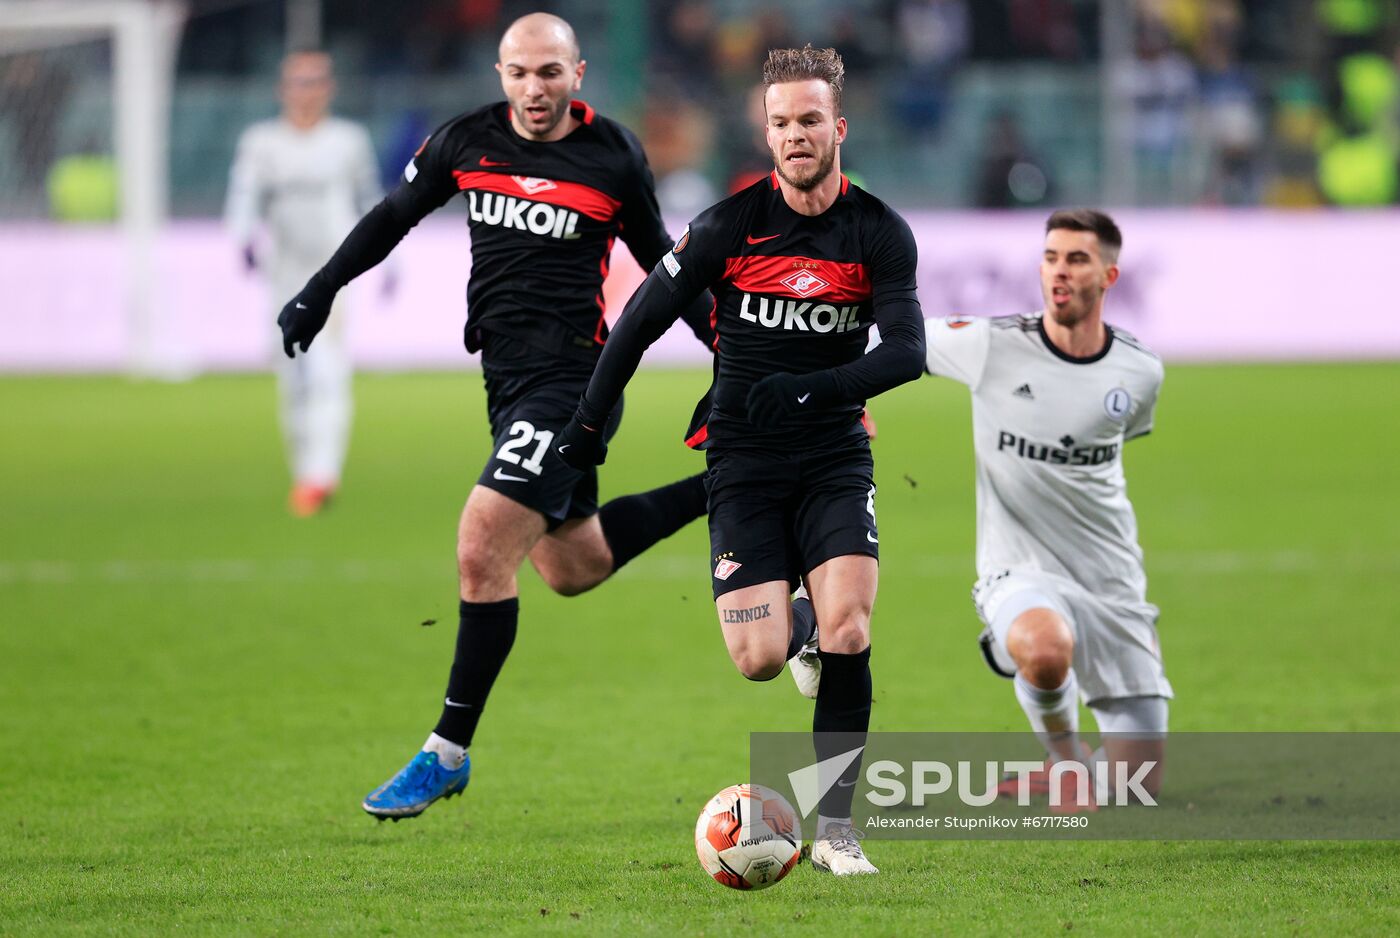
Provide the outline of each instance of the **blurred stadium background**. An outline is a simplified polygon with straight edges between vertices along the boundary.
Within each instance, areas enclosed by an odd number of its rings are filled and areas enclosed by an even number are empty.
[[[1400,311],[1389,276],[1400,239],[1400,16],[1395,0],[865,0],[515,3],[502,0],[0,0],[0,655],[0,934],[345,934],[459,928],[503,934],[570,929],[599,934],[855,933],[1400,934],[1396,843],[879,844],[880,881],[859,889],[804,871],[776,889],[741,899],[698,875],[688,837],[703,799],[740,778],[751,730],[804,726],[811,709],[785,680],[747,686],[721,653],[704,585],[705,526],[692,524],[584,599],[564,600],[522,575],[526,622],[473,752],[480,771],[467,795],[409,825],[376,825],[358,813],[359,799],[421,736],[452,652],[455,514],[489,447],[480,382],[460,344],[468,250],[461,206],[443,208],[398,247],[400,290],[385,304],[369,274],[351,309],[351,345],[363,369],[356,383],[357,421],[342,500],[312,523],[287,516],[271,363],[275,298],[248,273],[219,219],[236,137],[249,122],[276,114],[277,65],[287,47],[325,45],[338,63],[337,112],[371,127],[387,186],[436,123],[501,96],[492,66],[504,24],[542,6],[573,21],[590,65],[582,96],[644,139],[674,233],[692,213],[768,167],[755,129],[753,89],[764,50],[775,43],[835,43],[848,64],[846,169],[908,217],[919,241],[921,298],[927,313],[1007,314],[1040,307],[1035,262],[1050,207],[1092,203],[1118,216],[1127,242],[1106,315],[1164,353],[1169,369],[1156,432],[1126,456],[1176,701],[1173,731],[1395,731],[1400,689],[1393,672],[1400,575]],[[974,650],[972,465],[964,388],[929,379],[878,399],[883,559],[875,730],[1022,730],[1023,716]],[[692,366],[639,375],[601,482],[605,499],[699,470],[678,436],[709,371],[683,336],[648,359]],[[615,313],[641,273],[619,247],[608,292]]]
[[[1038,302],[1030,261],[1036,222],[1005,211],[1091,203],[1125,214],[1127,276],[1109,313],[1172,358],[1386,357],[1400,355],[1400,328],[1378,285],[1400,193],[1400,14],[1394,0],[996,0],[796,0],[758,4],[708,0],[663,4],[574,0],[544,5],[574,22],[590,66],[582,97],[637,130],[649,151],[663,206],[675,226],[768,167],[756,128],[755,76],[766,47],[809,41],[836,45],[846,58],[852,135],[842,153],[846,171],[911,217],[922,245],[924,301],[930,312],[1018,312]],[[503,25],[538,4],[485,0],[427,0],[394,6],[357,0],[1,0],[0,5],[0,278],[5,283],[0,370],[122,370],[178,376],[219,368],[258,369],[266,361],[269,299],[241,270],[217,223],[236,137],[250,122],[276,113],[277,62],[287,48],[320,45],[334,53],[341,87],[335,110],[370,126],[388,187],[427,131],[456,113],[500,97],[493,65]],[[394,310],[420,320],[414,336],[395,335],[389,316],[361,315],[355,341],[360,364],[393,367],[458,366],[464,246],[455,207],[440,214],[404,244],[407,288]],[[1362,271],[1331,301],[1346,308],[1350,327],[1321,340],[1302,334],[1312,314],[1289,274],[1300,257],[1355,263]],[[614,312],[639,275],[623,256],[611,292]]]

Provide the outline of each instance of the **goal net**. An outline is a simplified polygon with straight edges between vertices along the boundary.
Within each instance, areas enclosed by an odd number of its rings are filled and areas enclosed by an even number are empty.
[[[180,369],[159,346],[160,311],[154,280],[156,240],[167,215],[169,121],[175,51],[185,13],[184,0],[0,0],[0,224],[10,244],[44,236],[43,225],[115,224],[120,230],[119,291],[129,337],[127,367],[136,374],[161,375]],[[65,289],[57,273],[66,267],[73,278],[84,276],[83,258],[77,247],[63,265],[9,271],[3,279],[12,308],[31,307]],[[42,308],[15,315],[43,315]]]

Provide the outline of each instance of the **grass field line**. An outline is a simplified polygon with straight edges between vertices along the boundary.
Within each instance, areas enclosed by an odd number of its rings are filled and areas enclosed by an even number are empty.
[[[97,560],[81,561],[61,559],[0,560],[0,584],[28,585],[190,583],[305,582],[325,580],[354,583],[451,577],[452,558],[393,559],[323,559],[217,558],[170,560]],[[1149,574],[1229,575],[1259,573],[1294,574],[1345,572],[1364,573],[1400,573],[1400,551],[1361,553],[1290,549],[1266,551],[1240,550],[1159,551],[1148,556]],[[964,554],[896,554],[881,561],[887,571],[925,577],[972,578],[974,558]],[[693,580],[702,567],[700,558],[657,556],[637,558],[618,575],[630,579]]]

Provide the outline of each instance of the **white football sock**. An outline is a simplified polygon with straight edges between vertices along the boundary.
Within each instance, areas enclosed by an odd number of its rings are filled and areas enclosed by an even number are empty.
[[[1016,696],[1028,718],[1032,728],[1054,761],[1081,758],[1077,737],[1079,713],[1078,686],[1075,674],[1072,668],[1061,687],[1049,690],[1035,687],[1018,672],[1013,682]]]
[[[460,768],[466,758],[467,748],[442,737],[435,733],[431,733],[421,750],[427,752],[435,752],[438,756],[439,762],[444,768],[455,771]]]

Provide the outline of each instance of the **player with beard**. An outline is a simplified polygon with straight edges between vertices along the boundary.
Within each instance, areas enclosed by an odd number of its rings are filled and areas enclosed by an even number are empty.
[[[615,237],[621,237],[644,268],[650,268],[672,245],[660,218],[651,172],[635,135],[574,98],[586,70],[570,25],[558,17],[537,12],[513,22],[501,39],[498,69],[507,100],[461,115],[434,131],[407,166],[401,184],[365,217],[279,316],[287,356],[306,350],[327,319],[337,290],[384,258],[418,221],[459,193],[466,201],[473,248],[464,343],[469,351],[481,350],[494,452],[467,498],[458,526],[459,630],[441,718],[421,749],[403,769],[366,797],[362,808],[381,819],[416,816],[436,799],[462,792],[469,780],[468,750],[491,688],[514,642],[519,611],[517,572],[527,556],[548,585],[561,595],[575,595],[594,587],[642,551],[704,513],[706,496],[701,475],[597,507],[597,471],[564,465],[550,446],[571,415],[608,337],[601,294]],[[707,348],[713,347],[709,297],[695,297],[684,317]],[[615,433],[620,412],[602,430]]]
[[[812,725],[819,760],[863,747],[871,710],[870,621],[879,570],[872,455],[860,418],[866,398],[916,378],[922,369],[924,336],[915,284],[916,248],[907,224],[893,211],[840,173],[840,149],[848,125],[841,113],[842,63],[834,49],[771,50],[764,68],[766,136],[775,167],[770,176],[700,214],[629,301],[558,449],[564,460],[582,468],[604,461],[606,425],[645,349],[707,288],[714,294],[717,341],[716,379],[687,439],[707,451],[713,591],[722,631],[733,663],[750,680],[770,680],[806,646],[822,665]],[[874,873],[851,822],[851,800],[860,765],[858,757],[821,799],[813,864],[837,874]],[[869,326],[878,325],[884,343],[865,355]],[[804,581],[811,598],[789,602],[789,593]]]
[[[1125,331],[1102,322],[1106,296],[1118,278],[1122,235],[1113,220],[1101,212],[1084,209],[1055,212],[1049,219],[1039,274],[1046,308],[1041,314],[984,319],[932,319],[927,322],[928,372],[964,382],[972,391],[977,481],[977,581],[972,596],[986,627],[981,638],[984,654],[996,672],[1014,679],[1015,695],[1050,756],[1045,768],[1031,777],[1032,790],[1054,791],[1052,810],[1094,810],[1083,760],[1090,754],[1077,738],[1080,699],[1088,704],[1104,737],[1104,751],[1093,756],[1124,765],[1133,779],[1147,761],[1156,764],[1139,783],[1152,796],[1160,786],[1171,687],[1165,675],[1155,626],[1159,610],[1146,600],[1146,580],[1134,513],[1127,496],[1121,453],[1123,443],[1149,433],[1164,369],[1159,358]],[[1014,797],[1017,783],[1008,779],[1000,792]]]

